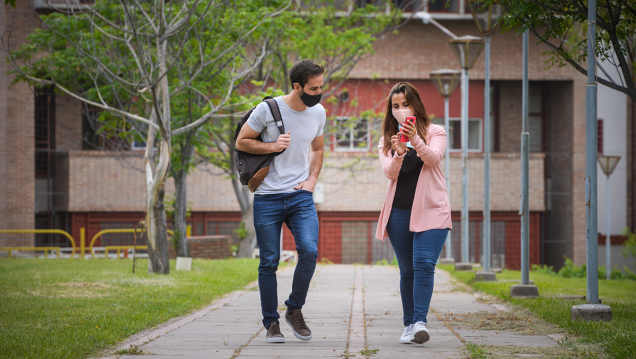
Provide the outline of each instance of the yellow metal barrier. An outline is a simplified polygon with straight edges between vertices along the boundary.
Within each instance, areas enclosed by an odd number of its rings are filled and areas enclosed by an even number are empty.
[[[45,258],[48,258],[48,251],[57,251],[57,259],[59,259],[60,255],[60,247],[0,247],[0,251],[8,251],[8,256],[10,259],[12,255],[12,251],[24,250],[28,250],[33,251],[43,250],[45,254]]]
[[[0,234],[61,234],[67,237],[71,242],[73,249],[71,256],[72,258],[75,252],[76,246],[75,242],[72,236],[68,232],[61,230],[54,229],[46,230],[47,229],[33,230],[27,229],[25,230],[0,230]]]
[[[91,253],[92,257],[95,258],[95,255],[93,250],[94,242],[101,236],[105,234],[112,233],[135,233],[135,229],[108,229],[97,232],[91,241],[88,249]],[[109,246],[110,248],[119,247],[124,247],[131,248],[134,246]],[[143,230],[141,228],[137,228],[136,233],[143,233]],[[168,229],[168,234],[172,236],[174,233],[173,231]],[[137,246],[137,248],[141,249],[141,246]],[[82,257],[83,255],[83,249],[82,247]],[[119,250],[118,252],[118,259],[119,257]],[[147,245],[146,248],[147,250]]]
[[[110,250],[117,250],[117,259],[121,258],[120,257],[121,250],[126,250],[131,249],[140,250],[144,249],[147,250],[149,246],[145,245],[134,246],[130,245],[123,245],[119,246],[108,246],[104,247],[105,253],[105,257],[108,258],[108,254]]]

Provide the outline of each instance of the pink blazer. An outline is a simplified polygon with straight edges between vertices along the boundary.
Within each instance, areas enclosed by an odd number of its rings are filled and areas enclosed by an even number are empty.
[[[447,139],[445,130],[442,126],[430,124],[427,131],[428,145],[416,134],[411,138],[411,144],[424,163],[417,183],[410,221],[410,232],[420,232],[432,229],[452,228],[450,203],[442,166],[442,161],[447,145]],[[386,230],[387,224],[390,216],[400,170],[405,154],[392,156],[390,149],[385,156],[383,145],[383,139],[381,137],[379,147],[379,158],[385,174],[390,181],[376,231],[376,238],[382,240],[388,237]]]

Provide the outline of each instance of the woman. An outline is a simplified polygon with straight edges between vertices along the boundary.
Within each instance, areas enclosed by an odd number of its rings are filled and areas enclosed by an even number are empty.
[[[433,290],[435,265],[443,247],[449,230],[452,229],[449,199],[441,163],[446,147],[447,140],[444,128],[431,123],[417,90],[410,83],[400,82],[392,88],[387,101],[387,110],[383,124],[383,136],[380,140],[379,149],[379,157],[385,174],[390,181],[376,232],[376,239],[384,239],[388,236],[397,258],[400,271],[400,289],[404,315],[404,331],[398,342],[422,344],[430,339],[430,333],[426,328],[428,312]],[[410,116],[415,116],[416,120],[413,126],[405,119]],[[409,143],[401,142],[398,135],[405,136],[409,139]]]

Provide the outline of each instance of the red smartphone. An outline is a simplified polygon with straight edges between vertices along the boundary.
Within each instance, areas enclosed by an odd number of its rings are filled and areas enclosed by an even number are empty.
[[[413,126],[416,120],[416,117],[412,116],[410,116],[406,118],[406,122],[411,122],[409,123],[412,127]],[[406,136],[402,136],[404,135],[400,134],[400,142],[409,142],[409,138]]]

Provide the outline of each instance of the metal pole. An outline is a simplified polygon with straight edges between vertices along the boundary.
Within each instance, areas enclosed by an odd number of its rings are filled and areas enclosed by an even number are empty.
[[[490,35],[485,35],[485,77],[484,100],[484,124],[485,122],[484,149],[484,208],[483,231],[483,270],[489,273],[490,269],[491,252],[490,247],[491,243],[490,206],[490,140],[490,74],[489,70],[490,54]]]
[[[606,247],[606,279],[608,280],[610,279],[611,265],[611,253],[610,249],[611,247],[610,228],[610,213],[611,209],[610,204],[610,176],[608,172],[607,177],[606,193],[607,203],[607,232],[605,245]]]
[[[597,190],[597,91],[595,65],[595,56],[594,51],[595,47],[596,11],[596,0],[589,0],[588,7],[588,79],[586,89],[586,184],[585,192],[586,196],[586,254],[587,276],[587,300],[589,304],[598,304],[598,265]]]
[[[447,146],[445,155],[446,171],[446,180],[447,190],[449,197],[449,204],[451,196],[450,179],[450,141],[447,141]],[[445,127],[447,138],[450,134],[449,117],[449,97],[445,97],[444,107],[445,115]],[[452,258],[452,243],[451,232],[449,231],[447,235],[446,244],[446,251],[445,258]]]
[[[529,92],[528,85],[528,54],[529,32],[527,29],[523,35],[523,71],[522,94],[522,122],[521,145],[522,179],[521,177],[522,192],[521,209],[520,208],[521,220],[521,277],[523,285],[529,285],[529,143],[528,120],[528,96]]]
[[[462,248],[461,254],[462,256],[461,260],[466,264],[469,260],[469,221],[468,198],[468,181],[467,158],[468,134],[468,70],[463,67],[462,72],[461,90],[462,94],[461,121],[461,137],[462,159],[462,199],[461,222]]]

